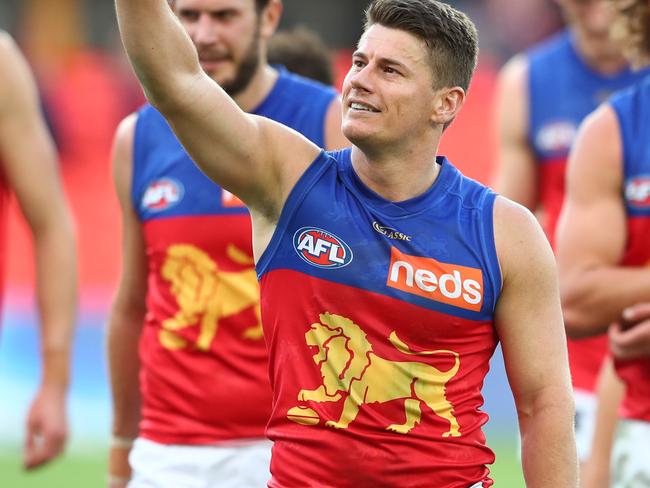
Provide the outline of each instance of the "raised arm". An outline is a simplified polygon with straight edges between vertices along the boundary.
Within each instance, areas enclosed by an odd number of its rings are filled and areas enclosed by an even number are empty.
[[[495,238],[503,279],[503,285],[496,312],[497,331],[501,342],[508,379],[513,393],[518,414],[521,435],[523,468],[527,488],[542,487],[575,488],[577,484],[577,458],[573,424],[574,410],[554,257],[543,232],[530,212],[511,202],[499,197],[495,207]]]
[[[216,182],[242,199],[253,210],[273,220],[277,217],[287,195],[301,174],[318,153],[318,148],[297,133],[275,122],[243,112],[225,92],[202,71],[194,46],[167,4],[167,0],[116,0],[117,13],[122,39],[130,59],[150,101],[162,112],[195,162]]]
[[[36,86],[26,62],[9,36],[0,32],[0,149],[1,169],[15,194],[33,237],[36,265],[37,294],[39,311],[42,364],[41,384],[28,414],[24,462],[27,468],[36,467],[49,461],[62,451],[67,435],[65,401],[69,378],[70,353],[76,308],[76,268],[75,245],[72,221],[64,196],[58,173],[56,152],[40,112]]]
[[[110,312],[107,331],[107,352],[112,399],[113,416],[112,421],[112,439],[109,455],[109,487],[120,488],[126,486],[131,474],[128,458],[132,443],[139,431],[141,400],[139,385],[139,375],[140,365],[138,347],[146,310],[145,300],[147,287],[147,274],[144,237],[131,201],[132,150],[136,116],[132,114],[120,124],[115,136],[112,159],[112,169],[115,188],[122,209],[122,266],[118,290]]]
[[[556,237],[562,299],[566,329],[570,335],[578,337],[604,333],[610,323],[617,321],[625,307],[650,298],[650,267],[619,267],[625,249],[627,232],[625,209],[622,194],[623,167],[619,125],[615,113],[609,105],[604,105],[588,118],[582,126],[569,160],[565,201]]]
[[[528,139],[529,115],[528,90],[527,86],[528,74],[528,62],[523,56],[517,56],[507,63],[500,73],[497,91],[497,103],[496,112],[498,133],[499,155],[499,166],[495,185],[498,192],[504,196],[535,211],[538,203],[538,180],[536,163]]]

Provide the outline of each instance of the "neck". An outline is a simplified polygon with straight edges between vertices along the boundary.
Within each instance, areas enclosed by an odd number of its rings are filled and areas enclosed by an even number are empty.
[[[251,81],[245,89],[232,98],[242,110],[249,112],[257,108],[268,95],[272,89],[279,75],[278,71],[273,68],[264,61],[260,65],[257,70]]]
[[[611,40],[605,37],[601,38],[588,38],[586,34],[574,29],[573,31],[576,43],[576,49],[580,56],[589,67],[598,73],[605,75],[610,75],[618,73],[626,67],[627,63],[620,50]]]
[[[379,154],[363,150],[355,145],[352,146],[352,165],[357,175],[366,186],[389,201],[396,202],[407,200],[418,196],[425,192],[433,185],[440,171],[439,165],[435,163],[439,140],[432,144],[418,146],[426,149],[418,151],[414,150]]]

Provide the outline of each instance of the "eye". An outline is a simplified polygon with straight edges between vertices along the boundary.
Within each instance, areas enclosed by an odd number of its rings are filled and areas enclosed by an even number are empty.
[[[352,65],[357,68],[363,68],[365,65],[366,64],[362,61],[358,59],[354,60],[353,59]]]
[[[194,10],[190,10],[184,9],[179,12],[179,17],[183,20],[190,22],[194,22],[198,20],[199,16],[199,12]]]
[[[398,74],[396,75],[402,74],[394,68],[389,66],[387,66],[383,68],[383,71],[388,74]]]
[[[213,15],[217,20],[224,21],[230,20],[235,17],[236,12],[233,10],[222,10],[224,11],[219,11],[214,13]]]

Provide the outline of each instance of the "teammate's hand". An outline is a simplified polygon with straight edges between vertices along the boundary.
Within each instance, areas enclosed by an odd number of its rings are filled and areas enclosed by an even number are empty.
[[[650,302],[635,305],[624,310],[623,313],[622,321],[612,324],[609,329],[609,339],[610,349],[615,357],[619,359],[633,359],[650,356]]]
[[[110,449],[109,454],[108,488],[126,488],[131,476],[131,469],[128,460],[131,447],[123,445],[117,445],[113,444]]]
[[[68,432],[66,414],[66,389],[60,386],[42,385],[38,391],[31,405],[27,419],[23,461],[24,467],[29,470],[44,465],[63,452]]]

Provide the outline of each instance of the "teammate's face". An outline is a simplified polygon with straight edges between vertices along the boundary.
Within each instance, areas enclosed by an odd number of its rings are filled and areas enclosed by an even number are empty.
[[[248,86],[260,63],[260,38],[261,16],[257,14],[254,0],[175,0],[173,7],[175,12],[197,48],[201,65],[205,72],[233,97]]]
[[[431,67],[424,42],[407,32],[375,24],[364,33],[353,56],[352,66],[343,83],[343,116],[342,129],[345,136],[356,145],[363,148],[368,144],[387,146],[423,133],[431,127],[430,115],[436,94]]]
[[[582,32],[588,37],[595,38],[605,38],[609,37],[609,32],[614,16],[614,12],[608,0],[557,0],[563,11],[567,22]]]

